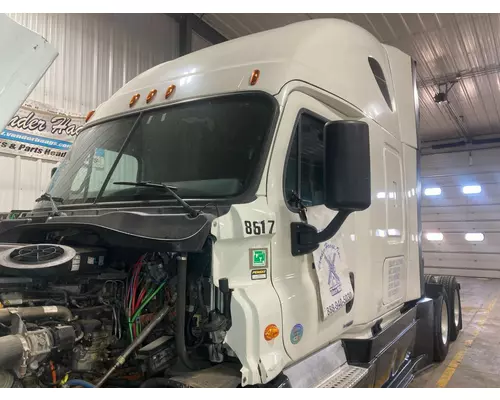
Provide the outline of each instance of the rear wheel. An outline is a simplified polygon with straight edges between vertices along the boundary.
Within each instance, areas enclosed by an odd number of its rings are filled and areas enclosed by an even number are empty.
[[[455,341],[457,338],[462,327],[462,312],[461,305],[460,288],[454,276],[441,276],[438,281],[444,288],[446,292],[448,297],[449,305],[448,311],[449,319],[450,341]]]
[[[442,295],[434,300],[434,361],[440,362],[444,360],[448,353],[450,337],[449,312],[449,305],[447,293],[444,291]]]
[[[437,283],[437,277],[436,277],[432,275],[426,275],[428,274],[424,275],[424,279],[425,283]]]

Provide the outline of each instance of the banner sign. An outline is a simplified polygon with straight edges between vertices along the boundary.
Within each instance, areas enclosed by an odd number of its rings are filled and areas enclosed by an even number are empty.
[[[73,142],[80,132],[84,123],[84,116],[71,116],[63,114],[48,107],[34,102],[30,102],[24,104],[10,121],[8,125],[0,134],[0,153],[6,153],[29,157],[56,161],[59,162],[65,157]]]

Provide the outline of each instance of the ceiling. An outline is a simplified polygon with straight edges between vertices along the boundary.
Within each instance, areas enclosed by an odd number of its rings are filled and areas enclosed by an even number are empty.
[[[395,46],[412,56],[417,62],[421,113],[420,138],[423,142],[445,140],[471,139],[480,137],[500,137],[500,14],[196,14],[204,21],[227,38],[231,39],[297,22],[315,18],[341,18],[357,24],[368,30],[382,42]],[[448,93],[448,103],[436,104],[433,99],[438,90],[438,84],[456,81]],[[451,86],[441,85],[442,92]]]

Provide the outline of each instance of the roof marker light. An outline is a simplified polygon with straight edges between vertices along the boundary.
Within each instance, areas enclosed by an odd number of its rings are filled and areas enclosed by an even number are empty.
[[[167,88],[167,89],[165,93],[165,99],[167,99],[172,95],[176,88],[177,87],[173,84],[171,85]]]
[[[250,79],[250,85],[253,86],[257,83],[260,76],[260,70],[256,69],[252,72]]]
[[[85,119],[85,123],[89,121],[94,114],[95,112],[95,110],[91,110],[93,111],[90,111],[87,115]]]
[[[133,107],[136,104],[140,97],[140,94],[138,93],[133,96],[132,97],[129,103],[129,107]]]
[[[146,103],[149,104],[154,98],[157,93],[157,91],[156,89],[152,89],[149,93],[146,99]]]

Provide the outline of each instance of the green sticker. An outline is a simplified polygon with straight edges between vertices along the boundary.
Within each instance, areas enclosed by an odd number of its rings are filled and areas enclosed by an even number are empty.
[[[250,267],[253,268],[267,268],[267,249],[252,249],[250,255]]]

